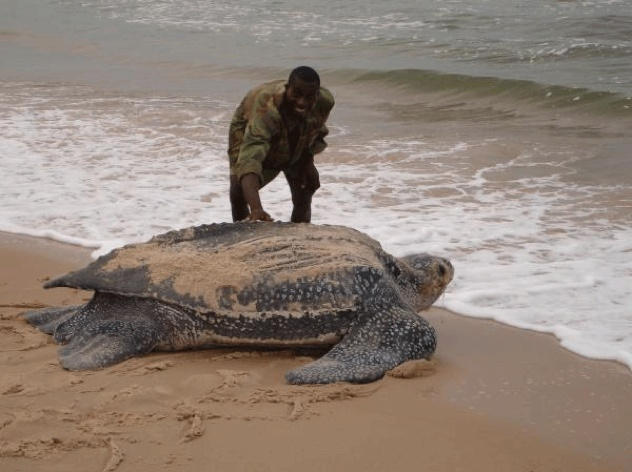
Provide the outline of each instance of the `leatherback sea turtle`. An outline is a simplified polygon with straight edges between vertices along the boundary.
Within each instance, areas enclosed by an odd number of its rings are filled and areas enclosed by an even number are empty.
[[[94,290],[94,297],[85,305],[41,310],[25,314],[26,319],[62,344],[59,355],[62,366],[71,370],[100,368],[155,350],[178,350],[219,346],[248,346],[285,347],[335,345],[322,358],[286,373],[289,383],[369,382],[382,377],[386,371],[407,360],[429,358],[436,348],[435,330],[416,311],[430,307],[453,277],[453,267],[447,259],[425,255],[396,258],[385,252],[377,241],[354,229],[338,226],[283,223],[243,223],[206,225],[165,233],[145,243],[127,245],[99,258],[84,268],[46,283],[46,288],[63,286]]]

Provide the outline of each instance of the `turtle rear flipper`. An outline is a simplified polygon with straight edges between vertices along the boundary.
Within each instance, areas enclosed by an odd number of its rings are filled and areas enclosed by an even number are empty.
[[[91,301],[79,311],[57,326],[54,334],[56,341],[65,344],[59,350],[60,363],[65,368],[71,370],[85,370],[102,368],[122,361],[134,356],[145,354],[153,350],[164,337],[164,330],[157,315],[155,302],[148,300],[97,292]]]
[[[150,334],[156,329],[151,320],[141,317],[133,322],[116,320],[98,320],[88,325],[80,331],[75,333],[70,342],[59,349],[59,356],[61,365],[68,370],[89,370],[98,369],[118,363],[135,356],[146,354],[153,350],[157,343],[157,339]]]
[[[85,305],[74,305],[76,306],[60,307],[51,307],[27,312],[23,316],[27,322],[36,327],[46,334],[53,334],[57,326],[69,319],[76,313],[80,311]]]
[[[290,371],[286,374],[287,381],[292,384],[321,384],[337,382],[366,383],[379,379],[389,370],[408,360],[429,358],[435,350],[436,342],[434,329],[422,318],[410,309],[392,307],[388,310],[374,314],[365,322],[358,322],[343,339],[326,354],[319,359],[306,365]]]

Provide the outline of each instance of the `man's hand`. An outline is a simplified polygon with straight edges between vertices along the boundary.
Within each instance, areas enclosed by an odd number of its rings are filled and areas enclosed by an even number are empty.
[[[273,220],[269,214],[262,209],[258,209],[252,210],[250,214],[247,219],[249,221],[273,221]]]

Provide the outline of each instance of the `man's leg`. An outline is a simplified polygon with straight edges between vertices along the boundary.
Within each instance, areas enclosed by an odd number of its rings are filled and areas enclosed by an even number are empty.
[[[232,213],[232,217],[234,222],[243,220],[249,216],[249,210],[243,192],[241,185],[236,175],[230,175],[230,189],[229,193]]]
[[[293,209],[291,217],[291,222],[296,223],[310,223],[311,219],[311,204],[313,193],[306,192],[304,189],[296,190],[291,188],[292,193]]]
[[[286,178],[290,187],[293,205],[293,209],[291,217],[291,222],[296,223],[309,223],[311,220],[311,208],[312,196],[320,186],[318,172],[313,163],[311,162],[299,170],[301,172],[296,172],[292,169],[285,172]]]

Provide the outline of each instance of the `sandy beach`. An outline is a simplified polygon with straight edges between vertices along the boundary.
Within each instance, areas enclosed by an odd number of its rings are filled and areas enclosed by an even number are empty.
[[[27,310],[47,306],[76,304],[89,299],[90,293],[67,289],[42,290],[43,281],[89,262],[88,250],[39,239],[0,233],[0,468],[3,472],[71,470],[92,471],[281,471],[288,470],[561,471],[632,471],[632,375],[627,367],[613,362],[584,359],[563,349],[552,336],[507,327],[491,321],[466,318],[435,308],[425,314],[438,330],[439,344],[435,359],[366,385],[292,386],[285,384],[283,372],[308,360],[304,353],[219,350],[151,354],[97,372],[70,372],[60,368],[53,340],[27,324],[19,315]]]

